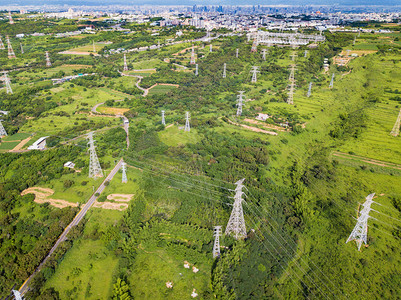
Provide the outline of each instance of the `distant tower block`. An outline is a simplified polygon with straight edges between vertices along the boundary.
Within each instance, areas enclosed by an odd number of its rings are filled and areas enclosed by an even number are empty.
[[[124,162],[122,162],[122,183],[127,183],[127,179],[126,168],[126,163]]]
[[[196,64],[195,67],[195,76],[198,76],[198,64]]]
[[[261,72],[257,69],[260,67],[256,66],[252,66],[251,70],[250,72],[252,73],[252,77],[251,81],[252,83],[256,83],[257,81],[257,73]]]
[[[220,256],[220,245],[219,238],[221,234],[221,230],[222,226],[214,226],[214,238],[215,236],[213,251],[213,258],[216,258]]]
[[[123,71],[128,71],[127,61],[126,58],[126,54],[124,54],[124,64]]]
[[[240,57],[239,56],[239,49],[237,47],[236,52],[236,58]]]
[[[391,132],[391,135],[396,136],[400,135],[399,134],[401,122],[401,109],[398,115],[397,119]]]
[[[24,51],[22,43],[20,43],[21,53],[22,54],[24,54]]]
[[[223,78],[226,78],[226,63],[224,63],[223,68]]]
[[[242,179],[235,183],[237,186],[235,189],[236,195],[235,193],[233,207],[231,215],[225,231],[225,235],[232,235],[236,239],[242,239],[246,237],[246,229],[243,212],[242,203],[243,199],[242,198],[243,193],[242,190],[244,188],[243,181],[246,179]]]
[[[48,51],[46,51],[46,65],[47,67],[51,67],[52,66],[49,55]]]
[[[8,19],[9,17],[9,22],[10,24],[14,24],[14,22],[11,15],[11,13],[9,10]]]
[[[89,177],[95,179],[99,177],[103,177],[103,173],[97,156],[94,143],[93,136],[93,132],[91,132],[86,136],[89,140],[88,144],[89,146],[90,155],[89,172]]]
[[[311,95],[312,85],[314,83],[310,82],[307,94],[308,99]]]
[[[335,75],[333,72],[332,76],[329,86],[329,88],[333,88],[334,83],[334,79]]]
[[[0,49],[3,50],[5,49],[5,47],[1,38],[0,36]]]
[[[236,112],[237,117],[241,116],[242,114],[242,108],[244,104],[243,103],[245,95],[244,96],[244,91],[239,91],[239,94],[237,96],[237,114]]]
[[[192,45],[192,49],[190,61],[190,64],[195,64],[196,62],[195,56],[194,45]]]
[[[7,43],[8,47],[8,58],[11,59],[16,58],[15,54],[12,47],[9,37],[10,36],[6,36]]]
[[[13,91],[12,91],[10,79],[8,77],[7,72],[3,72],[4,74],[2,78],[2,80],[3,80],[6,87],[6,93],[9,94],[13,94]]]
[[[213,51],[213,47],[211,43],[209,47],[209,52],[212,53]]]
[[[186,121],[184,131],[186,132],[190,132],[190,126],[189,119],[190,121],[190,116],[189,112],[186,112]]]
[[[267,49],[262,49],[262,58],[265,62],[266,61],[266,57]]]
[[[163,110],[161,111],[162,115],[162,121],[161,121],[163,125],[166,125],[165,118],[165,111]]]
[[[7,136],[7,133],[3,125],[2,124],[2,120],[0,120],[0,136]]]
[[[308,54],[308,50],[305,50],[304,55],[305,59],[306,58]]]
[[[251,50],[251,52],[257,52],[257,48],[258,44],[257,40],[255,39],[253,42]]]

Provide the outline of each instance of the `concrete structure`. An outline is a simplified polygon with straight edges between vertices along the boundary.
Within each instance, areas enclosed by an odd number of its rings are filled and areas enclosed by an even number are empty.
[[[32,145],[27,148],[29,150],[44,150],[46,146],[46,139],[50,136],[45,136],[47,137],[42,137],[40,138],[32,144]]]

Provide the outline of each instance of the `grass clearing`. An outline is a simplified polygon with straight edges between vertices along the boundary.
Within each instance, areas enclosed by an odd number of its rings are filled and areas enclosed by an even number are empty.
[[[179,129],[178,126],[174,125],[164,130],[159,132],[159,137],[162,142],[169,146],[176,146],[180,144],[195,143],[199,141],[200,137],[197,132],[196,129],[191,129],[191,131],[186,133],[183,129]]]

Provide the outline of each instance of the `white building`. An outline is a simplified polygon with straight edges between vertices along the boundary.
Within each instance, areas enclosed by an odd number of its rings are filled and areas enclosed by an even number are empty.
[[[30,146],[26,149],[31,150],[44,150],[46,146],[46,140],[48,137],[47,135],[46,137],[42,137],[40,138],[36,141]]]

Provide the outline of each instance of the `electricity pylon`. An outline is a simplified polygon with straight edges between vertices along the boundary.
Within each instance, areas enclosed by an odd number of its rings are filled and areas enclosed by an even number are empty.
[[[241,116],[242,112],[242,108],[244,104],[243,105],[244,97],[244,91],[239,91],[239,95],[237,95],[237,114],[236,112],[237,117]]]
[[[89,146],[90,155],[89,170],[89,178],[93,178],[95,179],[98,177],[103,177],[103,173],[97,156],[94,143],[93,136],[93,132],[89,132],[91,133],[88,133],[87,137],[89,140],[88,144]]]
[[[14,22],[11,15],[11,13],[9,10],[8,19],[9,17],[9,22],[11,25],[15,23]]]
[[[166,125],[165,118],[165,111],[163,110],[161,111],[162,115],[162,121],[161,121],[163,125]]]
[[[0,120],[0,136],[7,136],[7,133],[3,125],[2,124],[2,120]]]
[[[124,54],[124,64],[123,71],[128,71],[127,61],[126,58],[126,54]]]
[[[189,132],[190,130],[190,125],[189,121],[190,117],[189,112],[186,112],[186,121],[184,130],[185,132]]]
[[[0,36],[0,49],[3,50],[5,49],[4,43],[3,42]]]
[[[195,64],[196,62],[195,58],[194,45],[192,45],[192,49],[190,61],[190,64]]]
[[[95,54],[96,50],[95,43],[93,39],[93,51]]]
[[[401,109],[398,115],[397,119],[392,130],[390,134],[394,136],[398,136],[399,134],[401,122]]]
[[[195,76],[198,76],[198,64],[196,64],[195,67]]]
[[[264,61],[266,61],[266,57],[267,49],[262,49],[262,57]]]
[[[20,43],[21,53],[22,54],[24,54],[24,51],[22,43]]]
[[[289,89],[287,103],[291,105],[293,104],[293,96],[295,88],[295,65],[292,65],[291,68],[291,72],[289,78]]]
[[[47,50],[45,54],[46,56],[46,65],[47,67],[51,67],[52,66],[49,55],[48,51]]]
[[[251,50],[251,52],[257,52],[257,49],[258,43],[256,38],[253,42]]]
[[[355,45],[356,41],[356,35],[353,42],[353,45]]]
[[[223,73],[222,77],[225,78],[226,78],[226,63],[224,63],[223,68]]]
[[[329,86],[329,88],[333,88],[334,83],[334,79],[335,75],[333,72],[332,76]]]
[[[352,232],[346,242],[347,243],[350,241],[355,240],[358,246],[358,250],[359,252],[363,242],[364,243],[367,244],[368,219],[370,218],[369,214],[371,209],[371,205],[374,201],[373,200],[375,193],[374,193],[367,195],[365,203],[362,204],[363,207],[357,220],[357,223],[354,228]]]
[[[235,189],[236,195],[235,193],[234,200],[233,209],[228,223],[225,231],[225,235],[232,235],[236,239],[242,239],[246,237],[246,230],[244,218],[242,204],[242,200],[243,202],[242,195],[245,193],[241,191],[244,187],[243,182],[245,178],[236,182],[237,187]]]
[[[209,47],[209,52],[212,53],[213,51],[213,47],[211,43]]]
[[[219,238],[221,234],[221,230],[222,226],[214,226],[214,237],[215,237],[213,249],[213,258],[216,258],[220,256],[220,245]]]
[[[297,55],[295,51],[294,50],[290,56],[293,62],[294,60],[295,62],[295,57],[297,57]]]
[[[121,166],[122,168],[122,183],[127,183],[127,179],[126,168],[126,163],[124,162],[123,161]]]
[[[305,59],[307,57],[308,51],[309,50],[305,50],[304,55]]]
[[[160,40],[158,40],[158,44],[157,49],[160,50]]]
[[[252,68],[250,72],[252,73],[252,77],[251,81],[252,83],[256,83],[257,81],[257,73],[261,72],[257,69],[260,67],[256,66],[252,66]]]
[[[12,47],[8,34],[6,37],[8,48],[8,58],[11,59],[16,58],[15,54]]]
[[[236,52],[236,58],[240,57],[239,56],[239,49],[237,47]]]
[[[3,74],[2,80],[3,80],[6,87],[6,93],[9,94],[13,94],[13,91],[12,91],[10,79],[8,77],[7,72],[3,72],[4,76]]]
[[[311,95],[312,85],[314,83],[310,82],[307,94],[308,99]]]

